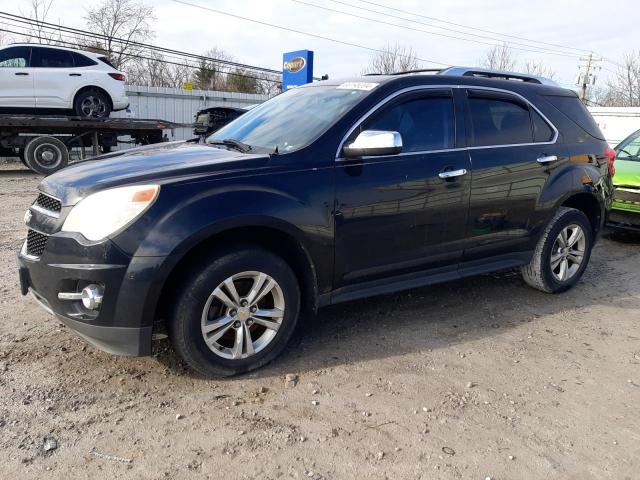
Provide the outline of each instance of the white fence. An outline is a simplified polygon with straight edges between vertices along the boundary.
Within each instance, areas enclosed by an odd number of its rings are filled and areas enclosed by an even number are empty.
[[[588,107],[589,111],[600,128],[611,147],[615,146],[635,131],[640,130],[640,107]]]
[[[126,89],[130,104],[131,115],[125,111],[111,113],[113,118],[121,118],[129,116],[136,118],[162,119],[173,122],[189,124],[193,122],[195,113],[203,108],[218,107],[246,107],[264,102],[270,97],[264,95],[198,90],[186,90],[171,88],[136,86],[129,85]],[[191,128],[179,128],[174,131],[173,136],[168,132],[170,140],[185,140],[193,137]]]

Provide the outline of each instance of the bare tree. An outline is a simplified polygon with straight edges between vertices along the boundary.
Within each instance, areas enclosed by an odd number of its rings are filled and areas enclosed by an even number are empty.
[[[388,44],[373,54],[367,67],[361,73],[366,74],[371,73],[388,74],[414,70],[420,67],[420,63],[415,52],[412,47],[404,46],[398,44],[392,45]]]
[[[0,31],[0,46],[5,46],[3,45],[11,43],[11,36],[6,32]]]
[[[48,18],[54,0],[31,0],[28,11],[27,12],[21,11],[22,15],[29,18],[33,21],[27,30],[25,37],[25,42],[35,42],[43,44],[57,44],[62,43],[62,38],[59,31],[56,33],[45,27],[42,22],[46,22]]]
[[[524,69],[525,73],[537,76],[553,79],[556,74],[554,70],[539,60],[527,59],[524,64]]]
[[[184,83],[190,79],[192,68],[188,65],[177,65],[172,61],[168,61],[163,55],[154,52],[149,54],[144,58],[137,59],[129,64],[126,70],[128,84],[151,86],[154,87],[165,87],[180,88]]]
[[[494,70],[511,71],[515,69],[516,63],[516,58],[511,48],[505,43],[501,45],[496,45],[487,51],[484,58],[480,59],[479,63],[486,68]]]
[[[604,106],[615,106],[636,107],[640,106],[640,50],[625,55],[622,63],[618,68],[614,77],[609,81],[605,90],[599,92],[596,101]]]
[[[268,73],[259,73],[255,75],[260,79],[258,81],[256,93],[269,96],[269,97],[274,96],[282,92],[282,84],[281,80],[280,75]]]
[[[105,54],[117,68],[122,69],[139,55],[143,49],[135,43],[148,41],[154,37],[154,33],[151,28],[151,23],[155,18],[153,7],[145,5],[137,0],[103,0],[98,5],[88,9],[85,19],[88,29],[105,37],[101,42]]]
[[[224,90],[226,81],[226,77],[225,72],[228,70],[224,68],[226,62],[230,62],[234,61],[234,57],[218,47],[213,47],[202,55],[208,59],[201,59],[194,75],[194,82],[198,89],[219,90]]]

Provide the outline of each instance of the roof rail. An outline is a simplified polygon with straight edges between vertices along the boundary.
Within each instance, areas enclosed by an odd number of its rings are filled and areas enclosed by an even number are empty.
[[[439,71],[440,75],[462,76],[491,78],[507,80],[516,80],[531,83],[554,86],[558,86],[558,84],[552,80],[547,78],[528,74],[479,68],[463,67],[456,66],[443,69]]]

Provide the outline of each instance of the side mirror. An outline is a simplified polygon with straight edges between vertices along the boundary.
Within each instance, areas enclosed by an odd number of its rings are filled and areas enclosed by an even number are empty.
[[[400,153],[403,147],[402,139],[400,133],[395,131],[365,130],[360,133],[353,142],[343,147],[343,153],[345,157],[349,158],[365,156],[377,156],[394,155]]]

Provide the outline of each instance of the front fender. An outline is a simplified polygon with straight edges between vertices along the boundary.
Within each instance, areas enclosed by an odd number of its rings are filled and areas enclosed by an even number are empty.
[[[280,171],[256,175],[163,185],[156,203],[132,226],[113,239],[114,243],[126,253],[135,257],[165,257],[170,261],[181,258],[196,245],[217,234],[239,227],[267,227],[281,231],[294,238],[308,254],[313,264],[317,266],[318,283],[330,281],[333,264],[333,228],[332,211],[333,205],[332,168],[295,171]]]

